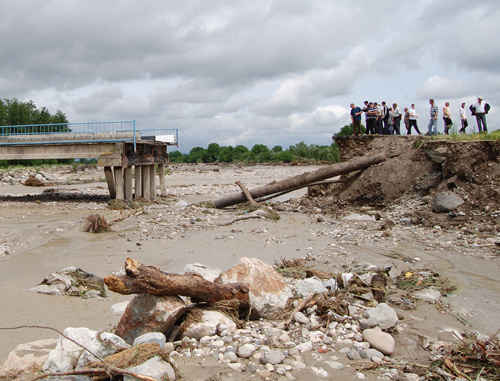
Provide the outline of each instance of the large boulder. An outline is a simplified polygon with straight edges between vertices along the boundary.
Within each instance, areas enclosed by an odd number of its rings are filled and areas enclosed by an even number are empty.
[[[205,336],[212,336],[217,334],[221,330],[220,328],[222,327],[232,333],[236,331],[237,327],[235,323],[225,315],[220,312],[208,310],[203,310],[202,315],[200,321],[194,323],[187,327],[183,332],[182,337],[194,338],[198,340]]]
[[[67,372],[83,367],[90,361],[94,361],[99,360],[82,347],[85,347],[93,353],[102,358],[113,354],[123,349],[129,348],[129,345],[121,338],[111,333],[94,331],[87,328],[73,328],[69,327],[63,331],[64,337],[61,335],[55,349],[50,352],[47,360],[42,369],[46,372],[54,373]]]
[[[385,303],[379,303],[376,307],[368,309],[364,314],[364,319],[360,321],[360,325],[364,328],[372,328],[377,326],[383,329],[388,329],[394,327],[398,322],[398,317],[396,311]]]
[[[59,272],[52,273],[41,281],[42,282],[37,286],[29,290],[33,292],[55,295],[61,295],[78,296],[86,298],[101,297],[106,297],[105,286],[102,278],[101,278],[72,266],[63,269]]]
[[[252,314],[256,317],[268,317],[281,310],[285,307],[287,301],[292,295],[291,291],[280,274],[271,266],[256,258],[252,258],[242,257],[239,264],[221,274],[215,281],[223,284],[232,283],[240,283],[249,288],[249,297]]]
[[[453,192],[449,191],[444,191],[442,192],[438,192],[433,199],[431,205],[433,211],[437,213],[449,212],[454,210],[464,203],[464,200],[457,194]]]
[[[135,296],[128,305],[120,321],[117,326],[115,333],[124,339],[127,343],[132,344],[137,337],[149,332],[159,332],[166,333],[185,311],[186,307],[186,303],[179,296],[159,296],[148,294],[141,294]]]
[[[18,345],[9,355],[4,365],[0,369],[0,374],[8,373],[14,375],[24,372],[24,371],[40,369],[46,361],[50,352],[56,347],[58,340],[56,339],[46,339]]]

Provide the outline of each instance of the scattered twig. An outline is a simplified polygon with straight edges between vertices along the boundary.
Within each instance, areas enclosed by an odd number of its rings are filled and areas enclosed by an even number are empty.
[[[226,223],[218,225],[221,226],[225,226],[230,225],[236,222],[243,221],[241,220],[255,219],[259,219],[263,217],[261,216],[257,216],[251,215],[253,216],[245,216],[237,218],[236,219]]]
[[[312,293],[304,299],[302,301],[292,312],[289,318],[284,324],[285,329],[289,327],[289,326],[292,322],[294,318],[295,313],[299,312],[300,311],[306,307],[309,302],[313,299],[314,295],[314,293]]]
[[[72,342],[82,348],[100,361],[103,365],[105,369],[81,369],[69,372],[59,373],[47,373],[39,376],[31,381],[34,381],[48,377],[59,376],[89,374],[107,374],[111,379],[112,374],[129,375],[147,381],[156,381],[156,379],[119,368],[111,366],[102,358],[81,344],[67,336],[60,331],[54,328],[46,326],[30,325],[22,325],[24,326],[8,327],[0,327],[0,330],[13,330],[27,328],[31,328],[46,329],[54,331],[66,339]]]

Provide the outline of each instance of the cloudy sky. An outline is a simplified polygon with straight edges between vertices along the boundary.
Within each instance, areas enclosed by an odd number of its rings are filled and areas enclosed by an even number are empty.
[[[488,119],[489,130],[500,129],[500,44],[496,40],[500,35],[500,14],[498,0],[422,0],[414,1],[388,0],[370,1],[358,0],[78,0],[1,0],[0,5],[0,35],[2,39],[0,61],[0,98],[15,98],[47,107],[51,113],[62,110],[71,122],[135,120],[139,129],[179,128],[179,151],[187,153],[194,146],[206,147],[213,142],[223,145],[281,145],[285,148],[301,141],[311,144],[329,145],[332,135],[349,122],[349,103],[361,104],[365,100],[396,102],[402,107],[416,103],[420,128],[427,131],[429,98],[435,98],[440,110],[448,100],[456,122],[460,102],[473,103],[480,94],[492,107]],[[440,119],[439,130],[444,130]]]

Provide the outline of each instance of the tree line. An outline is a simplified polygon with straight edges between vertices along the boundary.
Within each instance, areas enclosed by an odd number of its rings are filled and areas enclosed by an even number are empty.
[[[281,146],[277,145],[270,149],[265,144],[256,144],[250,149],[242,145],[233,146],[221,146],[216,143],[210,143],[207,148],[199,147],[192,148],[188,154],[184,154],[177,150],[169,153],[169,161],[172,163],[223,163],[242,162],[249,163],[282,162],[287,163],[299,161],[299,162],[308,161],[333,163],[339,161],[339,151],[337,145],[334,143],[328,146],[312,144],[308,145],[304,142],[300,142],[285,149]]]
[[[51,114],[46,107],[37,108],[33,101],[22,102],[14,98],[10,99],[0,99],[0,126],[34,125],[47,124],[61,124],[68,123],[66,115],[58,109],[55,114]]]
[[[15,98],[10,99],[0,99],[0,134],[35,133],[49,132],[44,130],[44,127],[34,128],[15,127],[15,126],[26,125],[65,124],[68,123],[67,117],[62,111],[58,110],[52,115],[46,107],[37,108],[33,101],[23,102]],[[60,160],[13,160],[9,161],[5,160],[0,161],[0,167],[6,168],[11,165],[20,165],[33,166],[62,163],[67,164],[74,161],[70,159]],[[69,131],[68,127],[64,125],[55,128],[51,128],[50,132],[59,131]]]

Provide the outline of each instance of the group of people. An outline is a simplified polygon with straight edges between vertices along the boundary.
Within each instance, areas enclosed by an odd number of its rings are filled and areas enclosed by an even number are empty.
[[[412,104],[409,110],[406,106],[402,114],[396,103],[389,107],[384,100],[380,105],[376,102],[371,102],[365,101],[363,108],[358,107],[351,103],[351,120],[353,128],[353,134],[357,136],[361,134],[361,128],[362,114],[365,113],[366,130],[365,134],[376,135],[401,135],[400,126],[403,119],[408,136],[413,128],[417,134],[421,135],[417,121],[419,117],[415,109],[415,104]],[[478,101],[469,107],[471,113],[475,116],[479,133],[487,132],[486,116],[490,108],[489,104],[483,102],[483,97],[478,97]],[[432,98],[430,101],[430,119],[428,127],[427,135],[437,135],[437,124],[439,113],[439,109]],[[443,109],[444,134],[449,134],[451,127],[453,126],[452,115],[449,102],[445,102]],[[461,104],[459,113],[461,124],[460,133],[465,133],[468,123],[465,106],[465,102]]]

